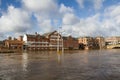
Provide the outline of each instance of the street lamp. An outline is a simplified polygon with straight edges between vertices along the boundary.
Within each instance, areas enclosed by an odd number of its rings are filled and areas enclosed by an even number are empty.
[[[64,50],[62,35],[62,32],[60,32],[60,28],[61,28],[63,27],[59,27],[58,30],[57,43],[57,53],[60,53],[60,45],[62,48],[62,54]],[[61,33],[61,39],[59,35],[59,34]],[[61,45],[59,41],[62,40],[61,41]],[[59,39],[60,39],[61,40],[59,40]]]

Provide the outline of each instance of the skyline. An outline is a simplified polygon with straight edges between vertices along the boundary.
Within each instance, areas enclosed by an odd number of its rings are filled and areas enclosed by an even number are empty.
[[[57,30],[59,26],[60,27],[66,32],[62,33],[65,35],[71,35],[76,37],[83,36],[108,36],[120,36],[120,1],[118,0],[41,0],[16,0],[0,0],[0,39],[6,38],[7,37],[11,35],[14,36],[22,35],[26,33],[33,33],[37,32],[41,34],[55,30]]]

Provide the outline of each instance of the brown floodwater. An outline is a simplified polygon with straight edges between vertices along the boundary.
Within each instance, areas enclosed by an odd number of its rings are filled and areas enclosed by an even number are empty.
[[[0,80],[120,80],[120,49],[114,49],[110,50],[98,50],[80,51],[79,50],[73,51],[65,51],[64,54],[57,54],[56,51],[42,51],[30,52],[16,53],[0,54]]]

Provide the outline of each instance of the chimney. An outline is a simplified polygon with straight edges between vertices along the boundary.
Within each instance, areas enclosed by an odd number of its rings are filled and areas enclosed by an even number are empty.
[[[12,40],[12,36],[11,38],[9,35],[8,40]]]
[[[17,40],[15,37],[14,40]]]
[[[21,41],[23,41],[23,36],[19,36],[18,40]]]
[[[35,36],[36,35],[39,33],[35,32]]]

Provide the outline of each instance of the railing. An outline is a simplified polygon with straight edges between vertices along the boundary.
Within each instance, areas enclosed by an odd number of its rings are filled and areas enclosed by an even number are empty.
[[[27,47],[49,47],[49,45],[30,45]]]
[[[44,42],[32,41],[30,41],[26,42],[31,44],[34,43],[46,43],[47,44],[49,42]]]
[[[49,45],[49,47],[58,47],[58,45]],[[62,47],[62,45],[59,45],[59,47]]]

